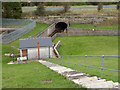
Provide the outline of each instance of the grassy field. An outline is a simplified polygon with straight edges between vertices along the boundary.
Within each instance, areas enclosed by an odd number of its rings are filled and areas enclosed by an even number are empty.
[[[89,16],[87,17],[94,16],[118,16],[118,10],[115,8],[105,8],[99,12],[98,13],[97,9],[76,9],[70,10],[70,14],[79,14],[79,16]]]
[[[20,36],[21,40],[23,38],[31,38],[35,36],[41,32],[42,31],[46,29],[50,24],[48,24],[36,23],[36,28],[33,29],[35,30],[33,30],[21,37]],[[15,47],[19,48],[19,39],[16,40],[10,43],[10,45],[17,46]]]
[[[72,37],[61,37],[55,38],[53,42],[55,43],[59,40],[61,40],[61,44],[58,50],[61,56],[62,55],[118,55],[118,37],[116,36],[78,36],[80,37],[74,36],[70,36]],[[118,70],[118,58],[114,57],[105,57],[104,59],[104,63],[103,67],[106,68],[111,69]],[[108,80],[118,81],[118,73],[113,71],[111,71],[103,70],[103,78],[107,79]],[[87,60],[87,65],[95,66],[97,67],[101,67],[102,59],[102,57],[88,57]],[[76,57],[76,62],[77,64],[76,68],[78,71],[85,72],[85,67],[83,66],[78,65],[78,64],[82,64],[85,65],[85,57]],[[87,67],[87,73],[93,76],[95,75],[96,76],[100,77],[101,69],[97,69],[89,67]],[[75,64],[75,58],[74,56],[70,56],[69,58],[68,56],[68,62],[72,62],[68,64],[68,67],[75,69],[74,62]],[[60,59],[54,59],[50,61],[61,65],[62,65],[62,59],[63,58],[58,58]],[[64,56],[63,59],[64,63],[63,64],[65,66],[67,66],[67,56]]]
[[[118,25],[105,26],[101,26],[93,27],[95,26],[91,23],[87,23],[85,24],[71,24],[70,27],[75,28],[90,29],[107,29],[118,30]]]

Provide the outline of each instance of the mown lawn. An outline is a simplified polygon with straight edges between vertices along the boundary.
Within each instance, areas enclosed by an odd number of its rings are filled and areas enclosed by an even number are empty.
[[[19,48],[19,39],[26,38],[30,38],[34,37],[38,34],[44,30],[49,26],[51,25],[49,24],[36,23],[36,28],[35,28],[31,31],[18,39],[10,43],[10,45],[17,46],[15,47]]]
[[[59,40],[61,40],[61,44],[58,50],[61,56],[62,55],[118,55],[118,37],[116,36],[72,36],[68,37],[59,37],[55,38],[53,42],[55,43]],[[106,68],[111,69],[118,70],[118,58],[116,57],[105,57],[103,67]],[[104,78],[108,80],[118,81],[118,72],[112,71],[103,70],[103,78]],[[102,61],[102,57],[87,57],[87,65],[95,66],[97,67],[101,67]],[[75,69],[74,62],[75,64],[75,57],[73,56],[68,57],[68,59],[67,60],[67,56],[63,56],[63,61],[64,61],[63,65],[66,66],[71,67],[69,68]],[[77,56],[76,59],[77,66],[76,67],[77,70],[83,72],[85,72],[85,67],[77,64],[82,64],[85,65],[85,57],[81,57]],[[94,75],[100,77],[101,73],[101,69],[97,69],[89,67],[87,67],[87,73],[94,76]],[[49,60],[49,61],[62,65],[62,57],[58,59]],[[67,63],[67,62],[72,62],[68,64]]]
[[[110,29],[114,30],[118,30],[118,25],[105,26],[103,26],[93,27],[95,26],[91,23],[87,23],[85,24],[71,24],[70,26],[71,28],[75,28],[88,29],[109,29],[112,30]]]
[[[3,46],[3,56],[2,73],[2,88],[83,88],[80,86],[75,84],[71,81],[68,80],[64,77],[57,73],[49,69],[45,66],[37,62],[24,64],[8,65],[7,64],[8,60],[9,61],[13,59],[11,57],[7,57],[7,55],[5,58],[4,53],[7,52],[9,51],[7,50],[12,50],[14,49],[9,46],[10,45],[7,45]],[[52,82],[50,83],[42,83],[41,80],[52,80]],[[17,52],[15,48],[14,50]],[[37,72],[40,71],[42,72]]]
[[[57,43],[58,40],[61,40],[61,44],[59,48],[58,49],[58,50],[61,56],[62,55],[118,55],[118,36],[70,36],[68,37],[58,37],[53,40],[54,43]]]

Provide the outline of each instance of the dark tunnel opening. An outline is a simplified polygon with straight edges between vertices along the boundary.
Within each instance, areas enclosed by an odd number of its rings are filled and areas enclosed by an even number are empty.
[[[57,32],[61,32],[65,30],[65,28],[66,30],[68,25],[64,22],[59,22],[55,25],[55,29]]]

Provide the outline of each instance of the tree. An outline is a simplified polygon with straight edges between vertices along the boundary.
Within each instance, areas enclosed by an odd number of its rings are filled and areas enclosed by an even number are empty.
[[[43,3],[39,3],[39,4],[36,11],[35,12],[36,15],[39,16],[44,16],[45,14],[45,9]]]
[[[28,5],[27,2],[23,2],[22,1],[21,6],[27,6]]]
[[[64,11],[64,12],[68,12],[68,11],[70,8],[70,4],[68,3],[63,3]]]
[[[103,5],[100,1],[100,3],[98,3],[98,9],[97,7],[98,11],[98,12],[102,10],[103,9]]]
[[[21,4],[20,2],[3,2],[2,5],[3,12],[2,13],[2,17],[7,18],[13,18],[18,19],[16,18],[21,18],[22,11]]]
[[[117,6],[117,10],[119,10],[120,8],[120,3],[118,1]]]

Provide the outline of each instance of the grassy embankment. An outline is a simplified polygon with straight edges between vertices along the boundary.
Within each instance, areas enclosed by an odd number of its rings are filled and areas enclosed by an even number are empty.
[[[118,37],[116,36],[77,36],[72,36],[70,37],[59,37],[55,38],[53,42],[55,43],[59,40],[61,40],[61,44],[58,50],[61,56],[62,55],[118,55]],[[105,57],[103,67],[106,68],[111,69],[118,70],[118,58],[114,57]],[[118,81],[118,72],[103,70],[103,78],[107,79],[108,80]],[[101,67],[102,59],[102,57],[88,57],[87,60],[87,65],[95,66],[100,67]],[[91,68],[92,67],[87,67],[87,73],[94,76],[95,75],[99,77],[100,77],[101,69]],[[76,62],[77,64],[81,64],[85,65],[85,57],[76,57]],[[59,58],[57,59],[53,59],[53,62],[51,59],[51,62],[57,63],[61,65],[62,65],[62,59],[63,58]],[[76,69],[79,71],[84,72],[85,72],[85,67],[83,66],[77,65]],[[68,59],[69,62],[75,63],[75,57],[70,56]],[[66,66],[67,66],[67,56],[64,56],[63,59],[64,63],[63,65]],[[68,65],[70,68],[74,69],[74,64],[69,63]]]

